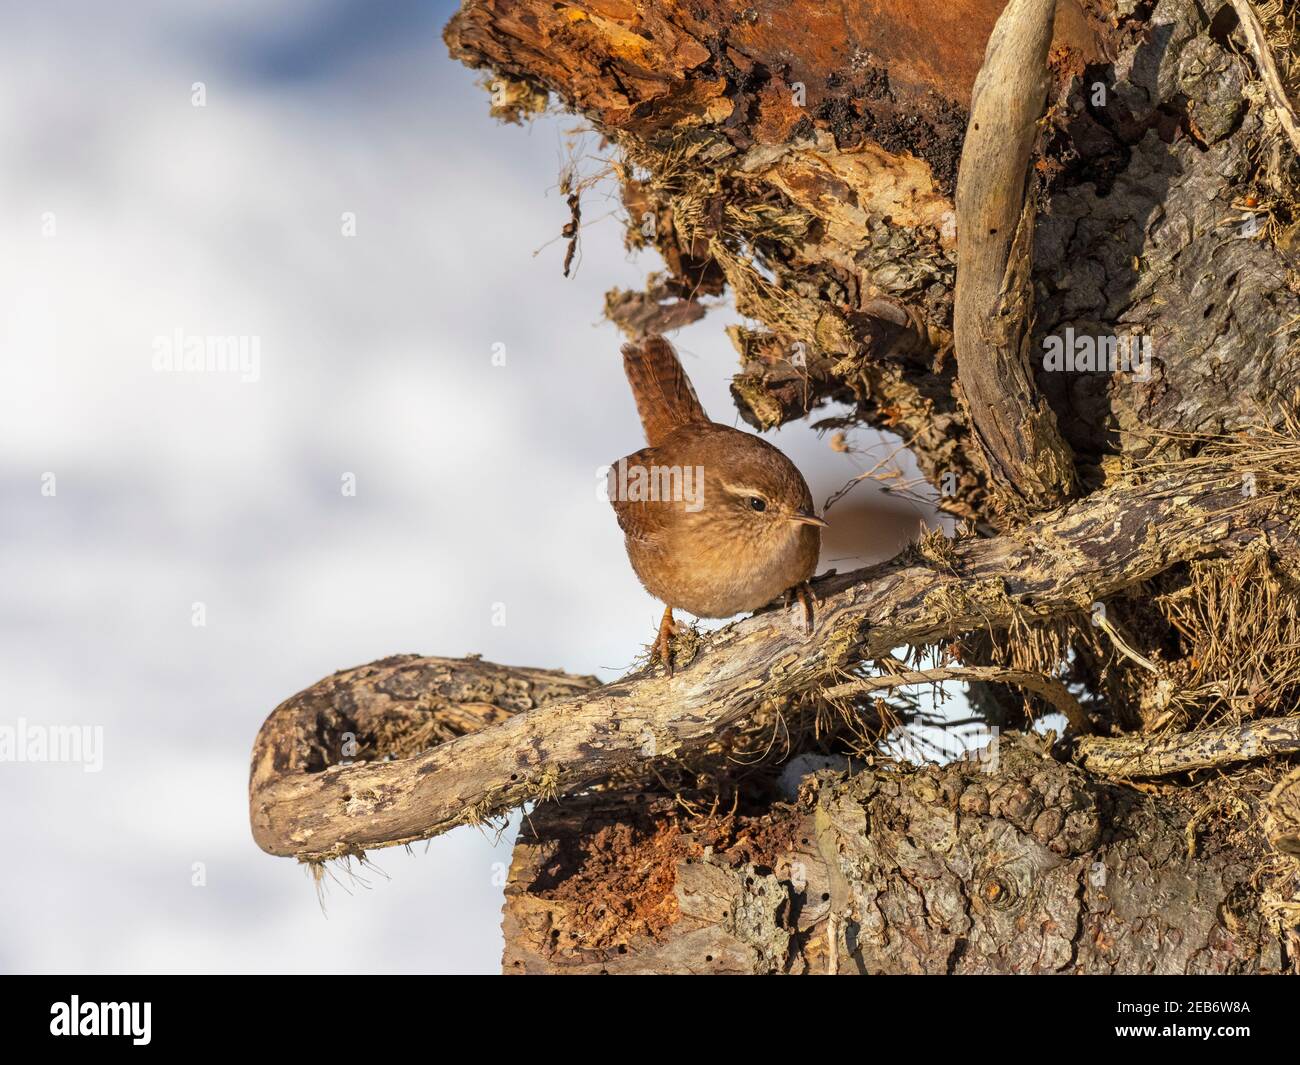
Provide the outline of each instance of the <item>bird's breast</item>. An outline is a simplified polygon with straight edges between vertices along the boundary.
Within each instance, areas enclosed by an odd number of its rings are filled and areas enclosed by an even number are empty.
[[[753,536],[720,531],[714,522],[703,521],[674,523],[652,541],[627,539],[628,554],[635,570],[649,592],[669,606],[680,608],[700,617],[720,618],[758,609],[811,576],[817,564],[820,542],[818,530],[791,522],[767,535]]]

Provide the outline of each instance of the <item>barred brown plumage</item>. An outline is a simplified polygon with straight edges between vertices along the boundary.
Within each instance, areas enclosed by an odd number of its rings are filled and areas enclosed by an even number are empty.
[[[649,446],[623,458],[611,468],[609,497],[625,537],[630,562],[645,588],[667,606],[651,655],[672,671],[671,642],[674,607],[702,617],[717,618],[757,609],[784,593],[798,594],[806,630],[812,626],[811,596],[806,583],[816,569],[820,548],[820,527],[827,524],[814,513],[810,492],[800,472],[781,451],[756,436],[710,421],[671,345],[663,337],[651,336],[623,348],[624,364]]]

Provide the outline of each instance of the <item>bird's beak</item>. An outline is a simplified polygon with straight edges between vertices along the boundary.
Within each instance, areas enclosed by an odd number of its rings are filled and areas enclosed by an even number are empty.
[[[800,510],[795,512],[789,516],[789,520],[802,524],[819,527],[828,527],[828,522],[812,513],[807,511]]]

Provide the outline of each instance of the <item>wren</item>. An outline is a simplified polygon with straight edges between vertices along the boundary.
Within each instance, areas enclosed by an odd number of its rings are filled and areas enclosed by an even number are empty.
[[[634,571],[648,592],[666,605],[651,657],[672,673],[671,643],[674,608],[705,618],[724,618],[763,607],[783,594],[797,597],[802,607],[804,632],[813,625],[811,594],[807,584],[820,558],[820,528],[828,524],[815,514],[808,486],[797,468],[780,450],[758,437],[709,420],[672,346],[658,335],[623,346],[624,366],[649,445],[611,467],[609,493]]]

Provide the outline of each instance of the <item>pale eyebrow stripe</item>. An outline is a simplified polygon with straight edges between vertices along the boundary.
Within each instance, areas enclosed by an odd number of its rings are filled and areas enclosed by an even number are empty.
[[[750,487],[748,487],[722,482],[722,486],[727,492],[738,495],[753,496],[767,500],[768,496],[766,492]]]

